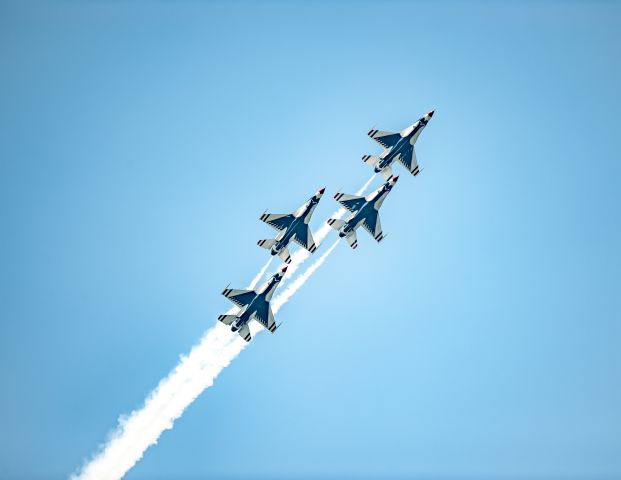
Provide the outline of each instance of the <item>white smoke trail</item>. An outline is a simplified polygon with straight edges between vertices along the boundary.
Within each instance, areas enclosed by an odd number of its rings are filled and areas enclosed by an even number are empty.
[[[71,480],[119,480],[141,459],[147,449],[156,443],[163,432],[173,427],[174,421],[180,417],[188,406],[206,389],[212,386],[217,377],[246,347],[247,343],[222,324],[218,323],[205,333],[198,345],[192,348],[188,356],[182,357],[179,363],[171,373],[161,381],[149,395],[141,408],[119,418],[119,424],[97,454],[76,474],[72,475]],[[293,296],[319,267],[336,247],[338,240],[328,250],[281,294],[272,301],[274,314]],[[271,263],[271,257],[250,284],[248,288],[254,288]]]
[[[211,386],[218,375],[243,349],[247,343],[222,324],[218,324],[207,331],[199,343],[191,351],[188,356],[181,358],[179,363],[171,373],[158,384],[145,401],[143,407],[119,418],[119,424],[99,453],[76,474],[70,478],[77,480],[117,480],[122,478],[142,457],[147,448],[156,443],[163,432],[172,428],[175,420],[180,417],[186,408],[207,388]]]
[[[73,480],[107,479],[114,480],[122,478],[142,457],[147,448],[156,443],[163,431],[172,428],[174,422],[202,391],[211,386],[218,375],[248,344],[221,323],[217,323],[205,333],[200,342],[191,350],[189,355],[181,358],[179,363],[171,373],[161,381],[146,399],[143,407],[119,418],[119,424],[100,451],[78,474],[71,476]],[[262,278],[269,267],[273,257],[270,258],[247,287],[252,290]],[[226,313],[231,315],[238,310],[235,306]]]
[[[339,242],[338,238],[331,247],[314,263],[278,296],[271,302],[273,312],[276,314],[281,307],[290,300],[290,299],[306,282],[325,261],[335,248]]]
[[[253,279],[250,284],[249,283],[248,289],[254,289],[255,287],[262,278],[269,267],[272,261],[273,257],[271,256],[264,266],[263,266],[259,272]]]
[[[298,268],[310,257],[311,253],[304,249],[299,249],[292,254],[290,263],[287,271],[281,283],[281,288],[287,280],[291,279]],[[313,236],[318,247],[331,231],[331,227],[325,222]],[[367,189],[377,174],[373,174],[369,179],[355,194],[359,196]],[[333,214],[328,218],[341,219],[346,212],[345,209],[341,207]]]

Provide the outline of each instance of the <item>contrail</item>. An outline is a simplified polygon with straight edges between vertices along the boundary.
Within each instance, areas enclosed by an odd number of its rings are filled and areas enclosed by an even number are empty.
[[[71,480],[119,480],[141,459],[147,449],[156,443],[163,432],[173,427],[174,421],[180,417],[188,406],[206,389],[212,386],[217,377],[246,347],[247,343],[222,324],[218,323],[205,333],[198,345],[193,348],[187,356],[182,356],[179,363],[169,375],[163,379],[149,395],[141,408],[119,418],[119,423],[99,452],[75,474],[71,476]],[[328,250],[281,294],[274,298],[272,304],[274,314],[296,293],[332,252],[337,245],[338,240]],[[271,257],[251,282],[248,288],[254,288],[271,263]]]
[[[281,283],[280,287],[281,289],[285,282],[293,276],[296,271],[311,255],[306,249],[299,249],[291,255],[291,261],[287,271]],[[325,222],[316,233],[312,234],[318,247],[331,231],[331,227]],[[369,186],[375,177],[375,173],[369,179],[354,195],[361,195]],[[328,218],[340,219],[346,212],[345,208],[340,208]]]

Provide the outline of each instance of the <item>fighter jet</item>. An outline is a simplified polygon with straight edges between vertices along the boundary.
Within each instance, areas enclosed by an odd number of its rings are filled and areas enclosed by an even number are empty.
[[[231,331],[236,332],[247,342],[251,340],[251,336],[248,324],[253,319],[257,321],[272,333],[277,329],[273,314],[270,307],[270,302],[275,291],[279,283],[282,279],[287,269],[286,265],[276,273],[263,285],[257,290],[226,289],[221,293],[233,303],[240,308],[239,312],[234,315],[219,315],[218,320],[226,325],[231,325]]]
[[[331,227],[339,232],[339,237],[345,237],[350,245],[354,250],[357,246],[356,229],[362,225],[379,243],[384,237],[379,218],[379,210],[383,202],[394,186],[399,176],[390,177],[386,183],[365,197],[337,193],[334,197],[339,203],[351,213],[350,218],[346,221],[331,218],[327,222]]]
[[[386,180],[393,175],[391,167],[395,160],[400,161],[415,177],[419,172],[414,146],[420,134],[434,114],[433,109],[412,125],[397,133],[372,129],[367,134],[386,149],[378,156],[365,155],[361,158],[364,162],[374,167],[376,173],[381,173]]]
[[[275,239],[269,239],[259,240],[257,243],[260,247],[271,250],[271,255],[278,255],[285,263],[290,263],[291,259],[288,246],[292,240],[300,245],[304,248],[312,253],[317,249],[312,234],[308,225],[312,215],[326,188],[322,188],[317,192],[299,208],[292,214],[271,214],[265,213],[261,215],[260,219],[280,232]]]

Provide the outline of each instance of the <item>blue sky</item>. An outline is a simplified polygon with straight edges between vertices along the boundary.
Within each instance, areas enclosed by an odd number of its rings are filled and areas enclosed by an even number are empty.
[[[621,475],[620,174],[619,146],[621,6],[614,2],[232,2],[1,2],[0,7],[0,315],[0,479],[65,478],[104,441],[120,414],[131,411],[230,305],[219,293],[225,285],[244,287],[267,258],[254,242],[273,233],[257,219],[264,210],[290,212],[321,186],[328,188],[311,224],[315,230],[337,207],[331,196],[338,188],[352,194],[371,174],[360,155],[381,151],[366,135],[368,129],[400,130],[434,107],[437,112],[416,146],[423,173],[415,178],[404,174],[380,213],[387,238],[380,246],[362,232],[356,252],[342,245],[278,316],[286,322],[275,336],[260,335],[128,475],[127,479],[369,476],[431,478],[617,478]]]

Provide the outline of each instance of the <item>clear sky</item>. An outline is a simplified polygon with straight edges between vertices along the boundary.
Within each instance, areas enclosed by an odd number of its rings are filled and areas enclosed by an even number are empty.
[[[621,215],[619,123],[621,72],[621,4],[613,2],[141,2],[0,2],[0,479],[66,478],[103,442],[121,414],[131,411],[230,305],[219,293],[228,283],[243,289],[267,258],[255,243],[273,232],[257,219],[264,210],[289,213],[322,185],[328,189],[311,222],[315,231],[337,206],[331,196],[338,188],[352,194],[372,173],[359,157],[381,151],[366,135],[369,128],[400,130],[434,107],[437,112],[416,145],[423,172],[416,178],[404,173],[380,212],[387,239],[378,245],[362,231],[356,252],[343,245],[277,316],[286,322],[274,336],[260,335],[128,475],[127,479],[296,477],[529,478],[620,478],[621,474]]]

